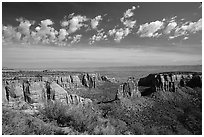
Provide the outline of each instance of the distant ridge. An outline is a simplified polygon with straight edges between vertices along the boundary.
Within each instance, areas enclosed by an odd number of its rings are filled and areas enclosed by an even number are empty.
[[[6,67],[3,67],[2,70],[16,70],[14,69]]]

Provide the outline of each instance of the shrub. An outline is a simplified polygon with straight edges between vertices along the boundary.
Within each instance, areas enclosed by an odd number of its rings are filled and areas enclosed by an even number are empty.
[[[58,125],[58,126],[65,127],[73,127],[74,129],[75,130],[81,133],[98,134],[114,134],[115,132],[115,130],[113,126],[109,123],[107,123],[107,120],[103,118],[101,118],[101,113],[97,108],[92,105],[84,106],[80,105],[74,106],[66,106],[62,104],[59,102],[49,102],[45,107],[44,109],[40,111],[42,113],[45,120],[47,119],[50,121],[56,121]]]
[[[114,135],[115,134],[115,130],[114,126],[111,125],[109,121],[106,123],[101,125],[97,125],[94,129],[93,133],[95,134],[102,135]]]
[[[52,121],[56,121],[59,126],[66,126],[69,121],[70,121],[70,117],[67,115],[66,114],[68,107],[64,105],[60,102],[55,102],[49,101],[46,105],[45,103],[45,107],[42,109],[40,109],[41,114],[42,114],[44,119],[47,120]]]
[[[57,127],[51,124],[45,123],[41,120],[39,119],[23,113],[19,111],[12,111],[8,109],[4,108],[3,110],[2,117],[2,134],[7,135],[31,135],[33,134],[38,135],[42,135],[47,134],[45,135],[56,134],[63,134],[63,132]]]

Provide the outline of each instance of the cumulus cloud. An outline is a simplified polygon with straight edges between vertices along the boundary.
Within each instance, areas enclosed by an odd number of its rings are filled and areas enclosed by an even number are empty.
[[[120,20],[123,24],[124,25],[129,28],[133,28],[136,23],[136,20],[131,20],[130,17],[132,17],[134,15],[133,11],[137,8],[134,6],[132,6],[132,8],[127,10],[124,14],[122,18]]]
[[[100,15],[97,16],[93,19],[91,19],[91,25],[92,29],[96,29],[99,24],[100,23],[98,22],[102,20],[102,16]]]
[[[56,40],[56,35],[58,35],[58,31],[57,31],[53,28],[51,28],[50,32],[49,36],[50,35],[49,39],[52,43],[53,42]]]
[[[192,33],[196,33],[197,31],[201,31],[202,29],[202,19],[199,19],[197,22],[193,22],[189,23],[188,27],[187,28],[188,31]]]
[[[58,40],[61,41],[66,40],[66,37],[68,34],[66,30],[67,29],[60,29],[59,32]]]
[[[128,18],[133,16],[134,15],[133,10],[137,9],[136,8],[135,6],[132,6],[132,8],[127,10],[126,11],[124,14],[124,18]]]
[[[82,36],[81,34],[78,34],[74,36],[72,42],[71,40],[71,44],[74,44],[79,43]]]
[[[63,27],[65,27],[69,25],[69,21],[65,21],[67,20],[63,21],[62,20],[61,25]]]
[[[133,11],[137,8],[134,6],[132,6],[132,8],[125,11],[123,15],[124,16],[120,18],[120,21],[123,23],[124,27],[120,28],[115,29],[117,28],[115,28],[108,31],[108,35],[111,36],[113,36],[115,41],[118,42],[118,43],[132,32],[132,30],[134,27],[136,23],[136,20],[132,20],[131,18],[134,14]],[[139,9],[139,6],[138,7]]]
[[[176,29],[174,28],[178,25],[177,24],[176,22],[170,22],[167,26],[164,31],[164,34],[170,34],[173,29]]]
[[[202,19],[200,19],[196,22],[186,22],[182,24],[180,25],[182,26],[177,26],[175,30],[174,35],[170,36],[169,35],[169,39],[173,39],[180,36],[186,36],[190,34],[191,33],[195,33],[202,30]]]
[[[187,25],[183,25],[181,26],[176,28],[173,36],[169,36],[169,39],[173,39],[177,37],[182,36],[188,35],[187,30],[188,25],[187,27]]]
[[[15,20],[19,22],[19,25],[17,27],[7,26],[3,26],[2,31],[2,33],[3,31],[2,36],[4,40],[4,42],[7,41],[18,41],[23,40],[23,42],[28,41],[28,40],[30,37],[31,30],[30,29],[31,25],[35,24],[34,23],[34,21],[30,21],[22,18],[19,18]]]
[[[98,33],[97,34],[92,36],[90,39],[89,44],[91,45],[97,41],[103,40],[107,40],[107,36],[103,30],[102,28],[101,30],[97,31]]]
[[[41,21],[41,25],[44,29],[45,28],[50,25],[51,25],[55,24],[49,19],[45,19],[47,20],[43,20]]]
[[[16,31],[16,28],[15,28],[11,26],[3,26],[2,29],[2,37],[4,42],[9,42],[14,40],[18,40],[17,41],[21,39],[21,33]]]
[[[108,31],[108,33],[111,37],[112,36],[116,33],[116,29],[115,28],[113,29]]]
[[[41,38],[38,34],[37,36],[37,32],[33,31],[31,33],[32,40],[30,41],[34,44],[36,44],[40,42]]]
[[[39,27],[38,25],[35,29],[37,32],[35,35],[37,35],[34,37],[38,39],[37,40],[40,38],[43,44],[44,43],[48,44],[50,42],[55,42],[56,40],[56,35],[58,34],[58,30],[57,32],[51,25],[53,25],[54,24],[52,20],[48,19],[44,20],[42,20]]]
[[[131,28],[133,28],[135,26],[136,22],[136,20],[131,21],[133,20],[125,20],[123,23],[126,27]]]
[[[87,25],[83,23],[89,19],[85,16],[77,15],[75,17],[73,12],[72,14],[70,14],[68,18],[70,19],[66,20],[65,20],[61,22],[61,26],[63,27],[67,27],[68,31],[69,34],[73,33],[80,29],[81,29],[82,26],[86,26]]]
[[[127,36],[131,34],[136,25],[136,20],[133,19],[134,14],[134,10],[140,6],[132,6],[132,8],[126,10],[120,19],[120,23],[115,26],[114,28],[107,31],[104,31],[105,28],[99,30],[98,27],[103,19],[105,15],[99,15],[91,19],[81,15],[75,15],[74,13],[70,14],[67,18],[60,22],[62,27],[57,31],[53,26],[54,22],[50,19],[43,20],[39,23],[37,27],[33,28],[32,25],[34,25],[35,21],[32,21],[22,18],[15,19],[18,23],[19,21],[19,25],[15,27],[9,26],[2,26],[2,35],[3,41],[19,41],[31,43],[48,43],[46,44],[54,43],[58,45],[67,45],[76,43],[80,42],[82,35],[75,35],[74,33],[84,27],[87,27],[89,24],[88,30],[95,29],[97,33],[91,36],[89,40],[89,45],[102,40],[107,40],[108,35],[109,36],[113,37],[114,41],[119,42]],[[169,18],[165,18],[160,21],[159,20],[152,22],[148,22],[140,25],[135,33],[136,33],[141,37],[152,37],[156,38],[162,35],[168,35],[169,39],[173,39],[177,37],[182,36],[183,40],[187,40],[191,34],[197,33],[202,30],[202,18],[197,21],[193,22],[191,21],[187,21],[183,19],[178,20],[176,16]]]
[[[109,30],[109,33],[107,33],[111,36],[113,36],[115,41],[119,43],[122,39],[124,39],[127,35],[131,33],[131,29],[129,28],[123,28],[117,29],[113,28],[115,29]]]
[[[18,29],[18,30],[22,35],[29,36],[30,34],[30,29],[31,25],[32,25],[36,22],[32,21],[26,20],[22,18],[19,18],[15,20],[21,23],[19,24]]]
[[[120,29],[116,31],[114,40],[117,42],[120,42],[123,37],[124,37],[124,33],[123,29]]]
[[[162,29],[164,27],[164,23],[161,21],[154,21],[156,22],[147,23],[140,25],[138,32],[137,32],[140,36],[141,37],[158,37],[159,33],[158,35],[157,31]]]

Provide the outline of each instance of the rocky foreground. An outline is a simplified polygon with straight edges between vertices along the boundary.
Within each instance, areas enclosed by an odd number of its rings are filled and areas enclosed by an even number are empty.
[[[4,85],[2,86],[3,126],[3,134],[202,134],[202,74],[194,72],[167,72],[151,74],[138,80],[133,77],[129,77],[126,82],[121,83],[114,78],[109,78],[96,73],[60,72],[47,71],[39,72],[21,72],[3,72],[3,83],[8,82],[10,87],[10,91],[9,102],[6,98]],[[30,104],[24,101],[22,84],[24,80],[29,80],[30,84]],[[45,82],[50,81],[55,98],[50,100],[47,97]],[[37,128],[40,122],[43,126],[34,130],[30,130],[30,124]],[[18,129],[19,123],[24,125],[25,129]],[[32,119],[31,121],[27,119]]]

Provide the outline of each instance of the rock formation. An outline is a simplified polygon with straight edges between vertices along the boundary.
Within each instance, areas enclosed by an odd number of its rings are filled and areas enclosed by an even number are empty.
[[[163,72],[165,73],[160,73],[150,74],[146,77],[142,78],[141,77],[138,83],[138,87],[139,86],[151,87],[155,91],[161,91],[159,90],[166,91],[170,91],[174,92],[176,91],[178,87],[183,87],[187,86],[192,87],[201,87],[202,85],[202,77],[201,73],[191,72],[182,72],[184,73],[178,72]]]
[[[138,81],[135,81],[134,77],[128,77],[130,78],[126,81],[128,82],[125,82],[120,85],[116,96],[117,96],[117,99],[128,98],[136,97],[140,97],[141,95],[138,89],[137,82]]]
[[[74,106],[79,105],[85,106],[93,104],[92,103],[91,99],[85,98],[83,98],[75,94],[69,94],[67,97],[67,104],[70,105],[76,105]]]
[[[84,87],[93,88],[91,87],[95,88],[96,86],[96,77],[94,76],[92,76],[87,73],[86,74],[82,74],[82,85],[86,86]]]

